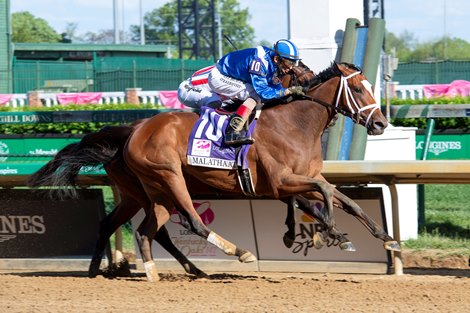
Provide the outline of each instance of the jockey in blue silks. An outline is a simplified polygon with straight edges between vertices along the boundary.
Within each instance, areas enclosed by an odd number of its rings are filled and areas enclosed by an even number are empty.
[[[235,51],[223,56],[210,71],[206,71],[208,76],[195,73],[192,77],[182,83],[178,91],[178,95],[181,102],[193,107],[196,102],[200,105],[205,105],[210,102],[213,107],[215,97],[220,96],[219,104],[225,99],[243,101],[235,113],[231,115],[225,136],[225,145],[236,146],[244,144],[250,144],[254,142],[253,138],[247,136],[247,132],[243,128],[251,113],[258,103],[292,94],[303,94],[301,87],[282,88],[280,77],[288,73],[292,68],[300,60],[298,48],[290,40],[282,39],[276,42],[272,49],[262,46]],[[202,96],[208,89],[207,96]],[[190,101],[192,97],[198,101]]]

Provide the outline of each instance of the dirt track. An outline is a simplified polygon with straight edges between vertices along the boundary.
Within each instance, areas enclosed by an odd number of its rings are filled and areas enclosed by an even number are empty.
[[[181,273],[162,273],[160,282],[153,284],[147,282],[143,273],[135,272],[131,278],[107,279],[100,276],[94,279],[87,278],[85,272],[0,272],[0,312],[140,312],[289,312],[470,312],[470,269],[437,270],[433,269],[421,270],[407,270],[404,276],[384,275],[367,275],[276,273],[234,273],[230,274],[210,273],[210,278],[194,280]]]

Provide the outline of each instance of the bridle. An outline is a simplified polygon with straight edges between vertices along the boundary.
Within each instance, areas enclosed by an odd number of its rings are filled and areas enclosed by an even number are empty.
[[[362,74],[362,71],[357,71],[347,76],[340,75],[340,83],[336,91],[336,100],[334,105],[326,102],[320,99],[315,98],[308,96],[304,98],[322,105],[336,113],[339,113],[346,116],[351,118],[355,123],[360,124],[366,127],[369,123],[372,116],[375,111],[381,107],[376,103],[370,104],[365,106],[361,108],[357,103],[348,84],[348,79],[349,79],[359,74]],[[348,111],[338,106],[343,92],[345,94],[347,105],[350,111]],[[371,111],[365,120],[359,113],[371,109]],[[296,85],[299,85],[296,76],[295,81]],[[315,88],[319,87],[321,85],[317,85]]]
[[[368,114],[367,118],[364,122],[364,126],[367,126],[375,110],[380,109],[380,106],[376,103],[370,104],[360,108],[356,101],[348,84],[347,80],[350,78],[362,73],[361,71],[357,71],[345,77],[345,76],[341,75],[341,79],[336,101],[335,106],[338,110],[338,107],[342,91],[344,90],[346,97],[347,105],[350,111],[351,116],[350,116],[353,121],[357,123],[362,123],[363,119],[360,115],[361,112],[371,109],[370,113]]]

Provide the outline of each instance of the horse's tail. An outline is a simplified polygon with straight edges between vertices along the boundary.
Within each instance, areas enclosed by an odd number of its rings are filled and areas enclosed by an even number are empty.
[[[28,180],[28,185],[32,187],[38,187],[42,186],[53,187],[59,187],[49,189],[51,196],[57,196],[61,199],[77,196],[76,187],[76,178],[80,170],[84,166],[95,166],[104,165],[112,161],[116,154],[121,153],[126,142],[133,130],[133,126],[107,126],[97,132],[88,134],[82,138],[81,142],[69,144],[58,152],[51,161],[46,164],[35,173],[30,176]]]

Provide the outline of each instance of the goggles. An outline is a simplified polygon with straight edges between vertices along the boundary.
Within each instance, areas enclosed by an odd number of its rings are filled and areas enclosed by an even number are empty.
[[[285,67],[292,68],[290,67],[298,66],[298,60],[293,60],[289,59],[280,57],[282,58],[280,58],[282,66]]]

